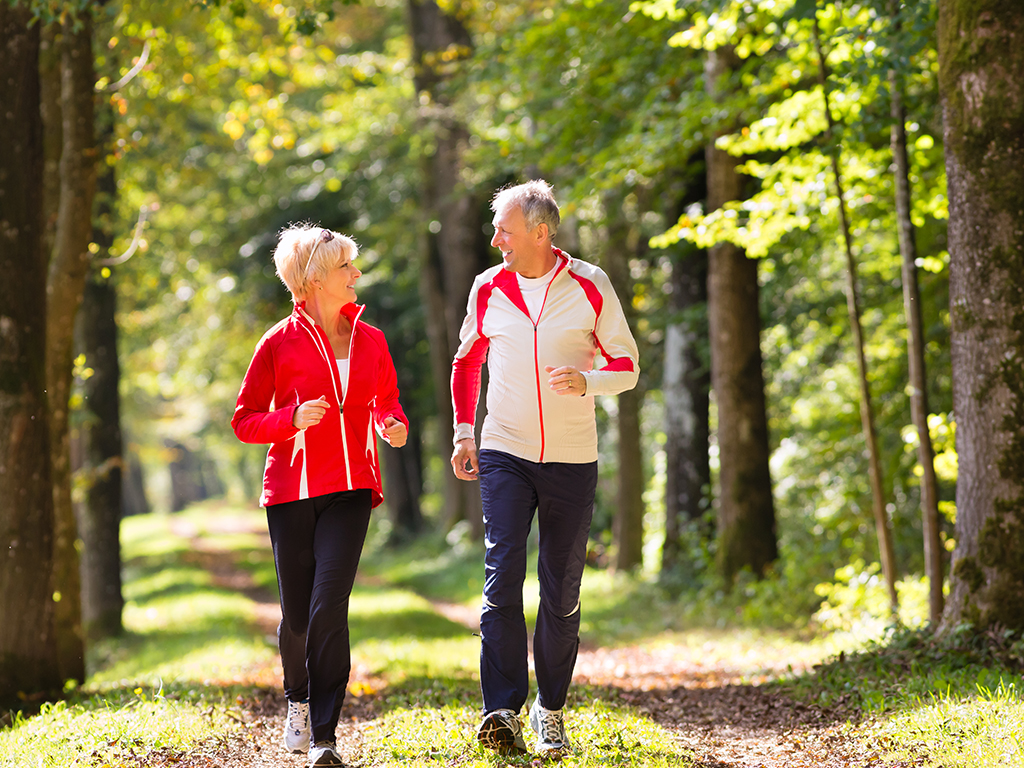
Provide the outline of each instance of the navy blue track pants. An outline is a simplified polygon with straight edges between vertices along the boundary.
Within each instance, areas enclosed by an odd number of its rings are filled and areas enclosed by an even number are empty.
[[[538,518],[540,599],[533,648],[540,702],[546,709],[559,710],[564,706],[578,651],[580,618],[580,592],[598,475],[596,462],[581,464],[531,462],[500,451],[481,450],[478,457],[485,533],[485,580],[481,618],[481,686],[485,713],[501,708],[519,712],[529,696],[527,634],[523,603],[523,591],[527,562],[527,541],[535,512]]]
[[[309,700],[312,741],[333,741],[351,669],[348,617],[349,600],[371,513],[372,497],[369,488],[322,495],[308,499],[267,506],[267,515],[277,574],[282,614],[278,632],[286,697],[293,701]]]

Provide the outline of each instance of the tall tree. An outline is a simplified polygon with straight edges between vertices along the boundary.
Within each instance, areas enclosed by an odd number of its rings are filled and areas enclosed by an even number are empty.
[[[902,261],[902,281],[908,340],[907,351],[909,367],[911,412],[918,439],[918,461],[923,472],[920,481],[921,509],[925,572],[929,582],[929,618],[933,625],[938,625],[943,611],[943,549],[941,544],[938,505],[938,488],[934,462],[934,452],[928,424],[929,412],[924,344],[924,328],[918,278],[916,229],[912,219],[912,201],[904,99],[904,80],[897,64],[903,48],[900,41],[903,26],[898,3],[890,0],[888,11],[892,21],[892,66],[889,73],[891,127],[890,140],[894,163],[895,197],[899,244]]]
[[[77,421],[77,460],[72,466],[85,490],[77,509],[78,530],[83,544],[81,561],[83,634],[87,639],[121,634],[123,605],[119,532],[123,508],[122,491],[124,472],[120,409],[120,368],[117,345],[118,333],[116,318],[117,296],[109,267],[94,262],[87,278],[75,330],[75,352],[84,357],[86,367],[92,374],[81,383],[82,402]],[[103,161],[97,184],[97,213],[93,239],[100,253],[108,253],[113,243],[113,213],[117,190],[114,163]],[[102,150],[108,155],[112,150],[113,116],[108,100],[98,114]]]
[[[822,43],[819,23],[816,10],[812,18],[813,37],[817,56],[817,67],[822,91],[828,148],[846,261],[846,292],[849,317],[858,367],[862,429],[867,447],[875,524],[881,563],[889,594],[892,613],[897,613],[896,568],[891,529],[886,508],[883,475],[867,366],[857,278],[857,270],[840,161],[840,147],[837,142],[835,121],[832,111],[827,65]]]
[[[52,559],[53,506],[45,378],[46,306],[41,178],[43,165],[39,75],[39,27],[26,7],[0,3],[0,101],[4,106],[0,114],[0,226],[0,271],[5,277],[0,283],[0,499],[0,617],[0,703],[6,706],[17,702],[17,694],[60,691],[61,681],[52,626],[53,592],[47,577]]]
[[[681,565],[687,527],[700,529],[702,517],[707,509],[708,492],[711,482],[709,455],[709,407],[710,373],[707,352],[707,252],[688,243],[681,243],[672,265],[671,319],[666,328],[662,390],[665,404],[666,461],[665,516],[665,540],[662,552],[661,572],[667,575]]]
[[[89,246],[92,234],[92,217],[96,183],[95,111],[94,106],[95,71],[93,61],[91,7],[78,14],[66,14],[61,31],[61,102],[62,144],[59,168],[61,181],[54,245],[50,259],[47,286],[47,386],[49,400],[55,522],[53,576],[53,590],[63,595],[56,608],[55,625],[62,677],[84,681],[84,643],[81,626],[81,588],[79,555],[76,546],[78,535],[71,495],[69,412],[73,365],[73,342],[75,318],[82,299],[90,259]]]
[[[619,570],[631,570],[642,564],[643,546],[644,488],[640,414],[643,396],[640,386],[617,395],[618,459],[618,484],[616,505],[612,528],[615,551],[615,567]],[[605,218],[607,222],[607,235],[601,262],[617,292],[628,323],[635,334],[636,314],[633,304],[633,281],[630,275],[631,240],[629,223],[626,217],[622,192],[618,190],[604,194]]]
[[[950,305],[952,320],[953,388],[959,473],[957,485],[956,547],[952,556],[951,590],[942,625],[948,629],[966,621],[980,628],[997,625],[1024,630],[1024,161],[1024,6],[1012,0],[939,0],[939,80],[943,108],[949,199]]]
[[[421,107],[420,119],[433,137],[435,146],[424,162],[422,199],[424,215],[423,289],[438,405],[439,451],[450,453],[453,434],[453,412],[449,394],[450,363],[454,356],[470,290],[481,265],[482,225],[479,202],[466,186],[464,157],[469,147],[469,129],[457,111],[458,90],[452,79],[461,63],[473,52],[473,41],[459,13],[465,11],[458,3],[443,8],[432,0],[408,0],[409,20],[413,46],[414,80]],[[445,475],[447,526],[461,519],[469,520],[476,534],[482,534],[482,517],[478,485],[459,482],[450,472]]]
[[[708,310],[711,347],[711,375],[718,411],[718,437],[720,468],[717,568],[728,584],[744,567],[761,577],[778,555],[769,461],[769,445],[760,341],[761,324],[759,303],[758,264],[733,243],[721,241],[710,248],[708,266]],[[743,196],[743,178],[736,169],[741,160],[716,147],[713,135],[706,151],[708,197],[707,208],[712,211]],[[731,45],[706,52],[705,85],[711,98],[723,99],[739,62]]]

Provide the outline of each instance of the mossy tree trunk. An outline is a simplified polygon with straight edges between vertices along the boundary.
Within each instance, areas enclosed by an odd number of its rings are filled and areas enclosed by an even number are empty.
[[[47,577],[52,561],[53,514],[45,372],[46,273],[43,252],[43,219],[41,177],[43,170],[42,126],[40,117],[39,48],[39,24],[31,24],[31,11],[0,1],[0,105],[0,206],[0,322],[0,554],[0,700],[0,708],[20,705],[18,694],[60,694],[61,682],[53,629],[52,589]]]
[[[725,241],[709,249],[708,284],[708,308],[711,349],[711,375],[718,411],[718,439],[720,462],[717,569],[728,585],[746,567],[759,577],[778,556],[769,461],[769,449],[760,340],[761,331],[757,261],[748,258],[743,250]],[[713,137],[706,150],[709,212],[718,209],[728,201],[742,198],[743,178],[737,173],[738,159],[715,147]],[[705,71],[706,86],[713,97],[721,95],[737,62],[729,47],[707,52]]]
[[[953,390],[959,472],[956,495],[957,513],[950,593],[943,619],[944,630],[968,621],[979,629],[995,625],[1024,630],[1024,6],[1016,0],[939,0],[939,79],[945,126],[945,146],[949,196],[950,308],[951,312]]]

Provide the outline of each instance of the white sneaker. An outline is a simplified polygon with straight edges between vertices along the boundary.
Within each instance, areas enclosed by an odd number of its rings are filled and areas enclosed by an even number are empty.
[[[336,749],[335,743],[326,741],[322,741],[317,743],[310,749],[309,756],[309,764],[310,768],[316,768],[322,766],[328,766],[343,767],[344,763]]]
[[[545,709],[539,702],[539,695],[531,706],[529,717],[531,727],[537,735],[535,750],[542,755],[552,756],[561,753],[569,748],[569,741],[567,737],[561,710],[554,711]]]
[[[295,702],[288,700],[288,708],[287,721],[284,732],[283,741],[285,749],[292,753],[307,753],[310,748],[311,731],[310,727],[309,706],[308,702]]]

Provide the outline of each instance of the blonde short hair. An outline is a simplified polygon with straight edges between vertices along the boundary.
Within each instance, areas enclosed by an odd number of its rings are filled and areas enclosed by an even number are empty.
[[[500,189],[494,196],[491,202],[491,211],[498,213],[508,207],[518,207],[523,215],[529,231],[542,223],[547,225],[549,239],[553,239],[557,232],[560,221],[559,209],[553,194],[551,185],[539,178],[525,183]]]
[[[291,224],[281,232],[273,257],[277,273],[297,302],[305,300],[308,296],[314,280],[324,280],[329,271],[345,261],[355,258],[358,252],[358,246],[350,237],[307,223]]]

